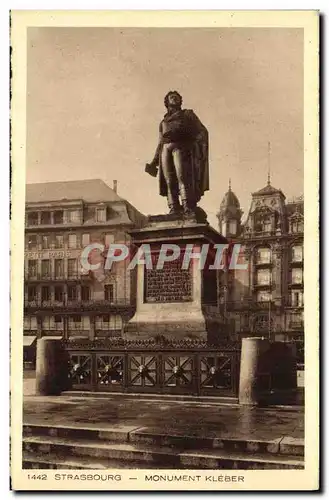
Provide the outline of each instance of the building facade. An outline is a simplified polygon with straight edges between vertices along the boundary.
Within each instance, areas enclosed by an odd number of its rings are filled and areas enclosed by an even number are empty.
[[[219,231],[233,243],[240,243],[242,256],[240,263],[248,264],[246,269],[227,270],[222,281],[224,314],[229,325],[232,335],[239,338],[252,335],[263,336],[272,340],[295,341],[299,349],[303,350],[304,329],[303,304],[303,235],[304,231],[303,210],[303,197],[287,202],[284,193],[279,189],[272,187],[269,180],[266,187],[252,194],[251,204],[245,220],[242,224],[242,212],[238,198],[232,191],[230,186],[222,201],[218,215]]]
[[[135,286],[134,271],[129,271],[127,260],[115,263],[110,270],[88,271],[81,264],[81,252],[89,243],[100,243],[104,245],[104,252],[98,256],[101,261],[105,260],[107,247],[113,243],[130,244],[129,230],[143,225],[145,217],[128,202],[120,197],[116,191],[116,181],[112,189],[100,179],[79,181],[30,184],[26,186],[25,257],[24,306],[24,343],[27,348],[35,339],[47,335],[59,335],[66,339],[74,337],[95,339],[121,335],[124,325],[133,314],[136,291]]]

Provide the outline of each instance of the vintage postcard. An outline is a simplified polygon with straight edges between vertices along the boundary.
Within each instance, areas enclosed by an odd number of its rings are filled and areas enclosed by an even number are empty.
[[[12,11],[11,16],[12,231],[11,318],[11,468],[13,490],[81,490],[134,491],[317,490],[319,486],[319,132],[319,13],[315,11]]]

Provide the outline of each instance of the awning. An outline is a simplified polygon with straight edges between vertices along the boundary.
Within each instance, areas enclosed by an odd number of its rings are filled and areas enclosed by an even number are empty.
[[[23,338],[23,345],[24,347],[28,347],[32,345],[36,339],[38,337],[34,336],[26,335]]]

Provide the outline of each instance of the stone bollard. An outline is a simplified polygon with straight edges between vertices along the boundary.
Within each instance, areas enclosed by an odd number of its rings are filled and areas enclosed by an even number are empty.
[[[259,403],[263,387],[265,373],[263,364],[264,354],[270,349],[270,343],[268,339],[256,337],[242,339],[241,359],[240,370],[239,395],[239,404],[244,405],[255,405]]]
[[[36,367],[36,395],[59,395],[64,388],[68,373],[68,368],[66,360],[66,353],[60,337],[44,337],[37,340]]]

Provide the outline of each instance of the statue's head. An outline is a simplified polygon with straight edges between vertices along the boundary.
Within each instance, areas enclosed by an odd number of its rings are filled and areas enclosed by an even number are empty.
[[[169,106],[176,107],[181,107],[182,105],[182,96],[176,91],[169,91],[165,97],[164,100],[165,107],[168,108]]]

